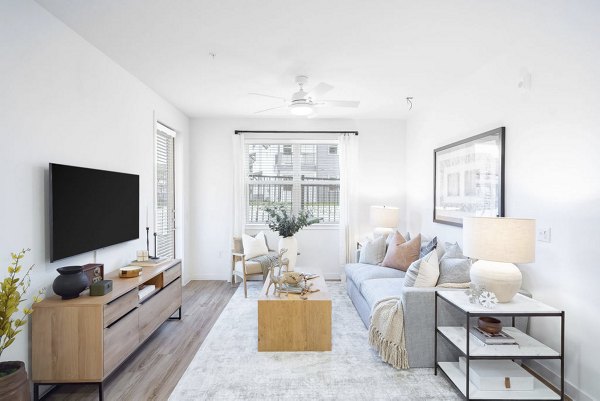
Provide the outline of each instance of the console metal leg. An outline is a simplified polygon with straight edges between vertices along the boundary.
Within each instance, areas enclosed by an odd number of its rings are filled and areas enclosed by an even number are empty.
[[[437,332],[438,328],[438,298],[437,291],[435,292],[434,301],[434,355],[434,375],[438,376],[437,375],[437,361],[438,363],[437,354],[437,344],[438,336]]]
[[[38,383],[34,383],[33,389],[34,395],[33,397],[34,401],[39,401],[39,385]]]
[[[99,401],[103,401],[103,382],[99,382],[98,385]]]
[[[182,309],[181,305],[178,309],[178,316],[176,317],[169,317],[168,321],[169,320],[181,320],[182,318]]]

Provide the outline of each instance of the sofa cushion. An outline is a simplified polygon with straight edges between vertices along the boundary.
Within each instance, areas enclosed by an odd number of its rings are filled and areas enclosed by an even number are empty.
[[[438,260],[436,249],[432,249],[427,255],[422,258],[420,265],[419,272],[414,284],[415,287],[434,287],[438,280],[440,273],[439,265]]]
[[[440,263],[440,273],[437,285],[441,285],[451,283],[457,283],[461,284],[470,282],[470,274],[471,260],[462,258],[443,258]]]
[[[437,245],[437,237],[435,237],[430,241],[429,241],[424,245],[421,246],[420,251],[420,256],[418,257],[422,258],[433,250],[436,249]]]
[[[383,278],[379,279],[372,279],[363,281],[360,291],[363,296],[372,310],[374,306],[379,300],[390,297],[400,297],[403,289],[403,278]]]
[[[362,283],[366,280],[382,278],[404,278],[405,272],[380,266],[360,263],[353,263],[345,265],[345,271],[347,279],[351,280],[356,286],[360,290]]]
[[[265,255],[269,252],[266,242],[266,240],[264,232],[260,231],[255,237],[245,234],[242,235],[242,241],[243,245],[244,253],[247,259],[250,259],[258,256]]]
[[[407,242],[402,241],[402,236],[398,234],[395,241],[390,244],[382,264],[384,266],[401,270],[406,271],[412,262],[418,259],[421,245],[421,239],[420,235]]]
[[[382,236],[366,242],[361,249],[359,263],[363,263],[375,265],[379,264],[382,262],[386,252],[386,238]]]
[[[413,262],[409,267],[406,272],[406,273],[403,284],[406,287],[413,287],[419,272],[420,264],[422,260],[422,258]]]
[[[466,258],[468,257],[464,256],[461,248],[457,242],[452,243],[446,242],[445,245],[445,252],[443,256],[440,260],[446,258]]]

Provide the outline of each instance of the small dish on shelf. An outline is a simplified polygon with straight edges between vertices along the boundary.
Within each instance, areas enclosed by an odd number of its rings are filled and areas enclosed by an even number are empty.
[[[502,325],[500,320],[492,317],[485,316],[478,319],[478,327],[482,330],[488,333],[493,334],[498,334],[502,329]]]

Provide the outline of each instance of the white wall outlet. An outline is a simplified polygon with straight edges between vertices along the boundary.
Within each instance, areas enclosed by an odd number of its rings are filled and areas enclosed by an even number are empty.
[[[546,227],[548,228],[538,229],[537,238],[537,240],[541,242],[546,242],[550,243],[551,241],[551,227]]]

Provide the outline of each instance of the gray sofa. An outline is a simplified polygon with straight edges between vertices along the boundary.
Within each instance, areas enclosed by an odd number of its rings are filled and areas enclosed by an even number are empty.
[[[368,329],[369,325],[372,309],[379,300],[389,297],[400,297],[402,301],[404,312],[405,339],[410,367],[434,367],[434,300],[436,288],[403,287],[405,273],[399,270],[380,266],[361,263],[352,263],[345,266],[347,292],[364,324]],[[455,309],[444,304],[440,304],[440,312],[438,316],[440,325],[450,325],[462,321],[461,316]],[[449,350],[440,348],[442,358],[446,359],[451,357]]]
[[[346,284],[347,292],[364,324],[368,328],[373,307],[379,300],[389,297],[401,297],[404,313],[405,338],[410,368],[434,367],[434,357],[435,290],[464,291],[464,289],[403,287],[405,273],[399,270],[380,266],[361,263],[352,263],[345,266]],[[464,326],[464,315],[445,302],[439,303],[438,324],[443,325]],[[444,345],[437,348],[440,353],[439,360],[456,360],[457,356],[452,348]],[[517,327],[525,332],[527,324],[527,318],[520,318],[517,322]],[[509,319],[503,319],[503,324],[510,325]]]

